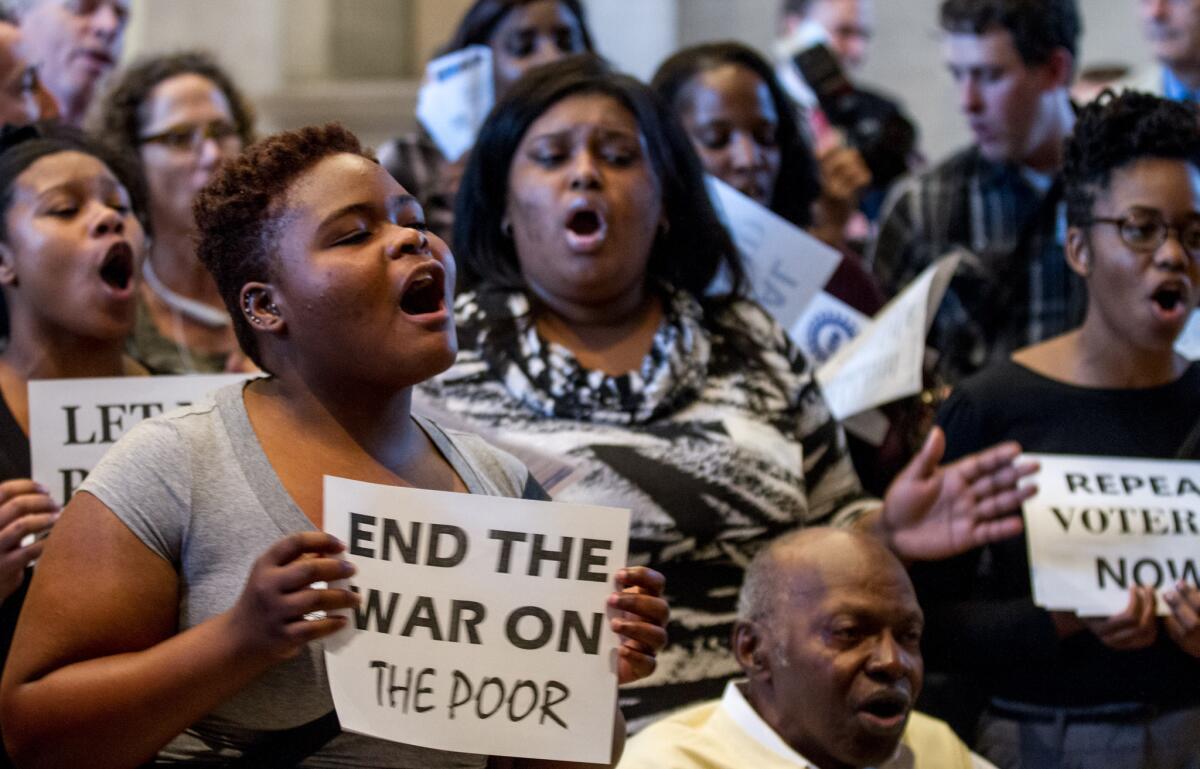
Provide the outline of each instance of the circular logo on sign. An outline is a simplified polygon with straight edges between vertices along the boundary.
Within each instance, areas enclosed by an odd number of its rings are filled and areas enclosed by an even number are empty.
[[[808,347],[818,363],[823,363],[835,354],[843,343],[853,338],[857,333],[856,325],[848,318],[833,312],[825,312],[817,315],[809,326],[807,337]]]

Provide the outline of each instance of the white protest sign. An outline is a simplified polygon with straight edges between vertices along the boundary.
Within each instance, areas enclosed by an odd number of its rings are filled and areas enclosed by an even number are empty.
[[[418,95],[416,116],[448,161],[455,162],[473,147],[478,132],[494,103],[493,61],[491,49],[487,46],[473,45],[429,61]]]
[[[1185,327],[1176,341],[1174,348],[1180,355],[1190,360],[1200,360],[1200,310],[1193,310]]]
[[[30,444],[33,479],[47,488],[58,504],[64,504],[107,450],[127,431],[140,421],[191,403],[222,386],[250,378],[243,374],[205,375],[37,380],[29,382]]]
[[[959,254],[950,254],[934,263],[878,313],[870,325],[835,354],[817,371],[817,378],[832,413],[839,420],[921,391],[925,340],[937,309],[961,258]]]
[[[844,345],[857,336],[871,323],[871,318],[824,291],[820,291],[812,300],[789,330],[789,334],[808,359],[818,366],[824,364]]]
[[[707,176],[709,195],[730,231],[743,260],[753,298],[767,310],[785,329],[792,327],[815,296],[819,294],[840,263],[841,254],[755,201],[715,177]]]
[[[360,608],[345,612],[350,626],[324,642],[328,678],[340,724],[351,731],[423,747],[480,754],[609,763],[616,698],[616,635],[610,630],[605,601],[614,588],[614,573],[626,563],[630,511],[626,510],[382,486],[326,476],[324,492],[324,529],[347,543],[346,558],[358,568],[348,584],[364,598]]]
[[[1200,585],[1200,462],[1035,454],[1023,458],[1040,462],[1041,470],[1031,481],[1038,485],[1038,494],[1023,504],[1034,600],[1042,608],[1074,611],[1083,616],[1110,616],[1125,610],[1131,586],[1147,586],[1164,590],[1172,588],[1181,580]],[[1159,599],[1159,614],[1168,613],[1164,602]]]

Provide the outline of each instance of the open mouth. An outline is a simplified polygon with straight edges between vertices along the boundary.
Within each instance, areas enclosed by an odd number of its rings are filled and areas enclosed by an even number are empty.
[[[128,243],[122,241],[113,244],[106,254],[100,268],[100,277],[105,284],[119,291],[124,291],[128,289],[134,276],[134,255],[132,249]]]
[[[886,691],[872,696],[860,706],[859,713],[862,718],[872,729],[882,732],[898,731],[903,728],[911,706],[911,699],[902,693],[894,691]]]
[[[581,207],[570,214],[565,223],[567,239],[572,250],[580,252],[590,252],[599,248],[603,243],[606,237],[606,223],[601,213],[594,209]]]
[[[430,274],[422,274],[414,279],[406,288],[401,298],[400,309],[408,315],[422,315],[436,313],[442,310],[444,306],[444,292],[442,284],[436,277]]]
[[[601,221],[599,216],[595,211],[585,210],[581,210],[572,214],[567,223],[567,228],[573,233],[581,237],[587,237],[595,234],[599,232],[601,228]]]
[[[1183,289],[1177,286],[1161,286],[1150,297],[1155,306],[1160,310],[1162,314],[1171,315],[1181,314],[1186,311],[1186,295]]]

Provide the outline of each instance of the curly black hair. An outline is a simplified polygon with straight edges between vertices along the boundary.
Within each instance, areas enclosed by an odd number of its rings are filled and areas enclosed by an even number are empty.
[[[374,156],[364,150],[356,136],[337,122],[272,135],[248,148],[237,157],[219,166],[213,177],[195,198],[193,210],[199,234],[197,245],[197,257],[213,275],[219,291],[232,317],[234,330],[243,352],[263,370],[268,370],[261,358],[255,335],[240,306],[241,289],[247,282],[272,280],[273,257],[279,234],[280,204],[297,178],[326,157],[344,153],[358,155],[374,161]]]
[[[1079,111],[1073,134],[1066,142],[1063,174],[1068,224],[1080,227],[1090,221],[1096,196],[1109,185],[1112,172],[1142,158],[1180,159],[1200,170],[1200,122],[1195,111],[1191,106],[1139,92],[1126,90],[1119,95],[1107,90]]]
[[[793,104],[779,83],[770,64],[759,53],[737,42],[715,42],[690,47],[677,52],[661,64],[651,81],[651,87],[680,115],[686,107],[687,87],[698,74],[729,64],[741,66],[758,76],[766,86],[777,114],[776,139],[780,152],[780,166],[770,206],[771,210],[799,227],[806,228],[812,224],[812,205],[820,195],[821,187],[816,160],[801,132]]]
[[[178,75],[195,74],[208,79],[222,92],[229,104],[234,125],[244,146],[250,144],[254,138],[254,113],[229,75],[221,68],[210,54],[198,50],[162,55],[153,55],[139,60],[123,71],[103,99],[96,131],[110,143],[136,153],[139,146],[146,115],[146,106],[151,92],[161,83]]]
[[[1065,49],[1074,57],[1077,53],[1082,24],[1076,0],[943,0],[940,11],[941,28],[946,32],[982,35],[994,29],[1003,29],[1011,34],[1015,47],[1025,65],[1037,65],[1046,63],[1057,48]]]

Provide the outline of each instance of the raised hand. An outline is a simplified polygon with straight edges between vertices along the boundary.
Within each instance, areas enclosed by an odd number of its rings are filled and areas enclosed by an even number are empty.
[[[49,495],[45,488],[29,479],[15,479],[0,483],[0,601],[6,599],[20,587],[26,567],[41,555],[45,540],[40,537],[25,547],[21,543],[27,536],[42,534],[51,528],[60,511],[59,506]]]
[[[344,545],[332,536],[322,532],[302,532],[287,536],[275,543],[255,562],[239,600],[228,612],[233,632],[240,634],[239,643],[250,653],[281,660],[297,655],[306,644],[340,630],[347,622],[341,615],[306,620],[304,615],[316,612],[352,608],[358,605],[358,596],[351,591],[342,589],[318,589],[311,587],[314,582],[330,582],[351,577],[355,570],[351,563],[330,557],[344,550]]]
[[[667,644],[666,626],[669,616],[669,607],[662,595],[665,585],[665,578],[661,573],[646,567],[629,567],[619,571],[616,576],[617,583],[622,589],[610,595],[607,605],[619,611],[610,621],[612,629],[622,637],[622,643],[618,650],[618,682],[623,685],[649,676],[655,670],[657,653]]]
[[[940,428],[934,428],[921,450],[896,478],[886,496],[880,522],[880,532],[897,556],[911,560],[931,560],[953,556],[987,543],[1015,536],[1022,531],[1023,522],[1019,515],[1013,515],[1024,501],[1036,493],[1035,485],[1018,486],[1019,479],[1038,471],[1036,463],[1015,464],[1022,447],[1014,442],[1003,443],[965,457],[946,466],[939,466],[945,447],[945,438]]]

